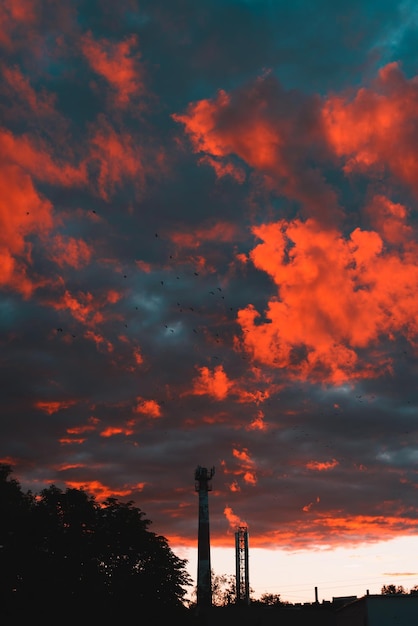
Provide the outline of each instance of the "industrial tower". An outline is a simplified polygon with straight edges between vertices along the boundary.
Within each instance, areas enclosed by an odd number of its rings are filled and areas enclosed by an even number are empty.
[[[235,533],[236,561],[236,603],[250,605],[248,563],[248,529],[244,526],[239,526]]]
[[[195,471],[195,489],[199,495],[199,511],[198,534],[198,560],[197,583],[197,606],[198,610],[202,608],[210,608],[212,604],[211,573],[210,550],[209,502],[208,496],[208,492],[212,490],[211,480],[215,472],[214,466],[208,472],[207,468],[198,466]]]

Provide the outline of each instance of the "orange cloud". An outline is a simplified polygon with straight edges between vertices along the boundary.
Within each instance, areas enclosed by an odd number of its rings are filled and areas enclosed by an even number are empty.
[[[230,222],[220,221],[215,224],[206,224],[201,228],[198,227],[191,232],[172,232],[168,235],[173,243],[182,247],[186,247],[194,249],[199,248],[203,242],[231,242],[236,241],[237,235],[237,226]]]
[[[323,514],[314,516],[312,512],[306,515],[315,503],[307,504],[308,511],[303,511],[302,516],[298,519],[287,522],[281,519],[276,528],[253,534],[251,538],[252,548],[279,549],[294,551],[300,549],[331,549],[342,545],[358,547],[360,543],[365,544],[384,541],[401,536],[409,536],[418,532],[418,520],[401,515],[352,515],[345,517],[337,512],[333,514]],[[211,542],[214,546],[231,548],[229,535],[221,534],[211,537]],[[231,528],[235,529],[234,523],[241,523],[240,517],[236,516],[230,507],[226,507],[224,513],[231,521]],[[177,537],[181,545],[187,545],[193,548],[195,544],[193,539],[187,540]],[[242,521],[243,526],[247,525]]]
[[[226,109],[230,103],[230,98],[224,90],[220,90],[215,100],[205,100],[189,105],[187,112],[183,115],[177,114],[173,114],[173,119],[178,122],[184,124],[186,130],[190,137],[196,152],[205,152],[217,156],[224,156],[226,150],[224,141],[218,137],[216,131],[218,110]]]
[[[387,165],[404,180],[415,186],[418,179],[414,166],[415,142],[409,130],[416,114],[417,89],[415,80],[406,81],[396,65],[392,64],[381,71],[373,89],[359,91],[355,99],[351,101],[335,96],[327,99],[321,110],[321,122],[318,118],[318,133],[324,129],[326,138],[338,155],[350,158],[345,168],[367,167],[374,165]],[[300,141],[300,133],[289,134],[286,129],[289,122],[289,111],[281,110],[275,117],[268,114],[268,95],[273,103],[275,95],[273,89],[267,94],[268,82],[265,78],[255,85],[252,93],[244,92],[240,109],[238,98],[221,91],[215,99],[203,101],[190,105],[185,115],[174,115],[174,119],[184,125],[196,152],[208,153],[201,159],[217,168],[232,154],[236,154],[253,167],[262,171],[270,171],[277,177],[283,176],[294,180],[295,171],[291,172],[283,150],[296,141]],[[327,189],[328,199],[336,207],[331,191]],[[289,189],[290,195],[296,196],[296,190]]]
[[[304,221],[296,220],[265,224],[253,229],[254,234],[262,241],[250,253],[250,259],[258,269],[266,272],[277,285],[277,296],[272,298],[262,316],[251,304],[238,312],[237,320],[243,331],[242,337],[236,339],[236,348],[243,348],[257,360],[276,368],[286,368],[288,373],[295,378],[316,380],[338,384],[356,377],[377,376],[390,369],[390,358],[374,352],[368,361],[360,361],[359,354],[362,347],[373,346],[382,336],[390,340],[400,333],[415,345],[417,341],[418,327],[415,313],[418,308],[418,268],[416,264],[418,245],[409,238],[403,247],[399,243],[395,248],[387,247],[380,233],[355,229],[348,238],[335,229],[324,230],[315,220]],[[403,232],[399,222],[408,214],[398,205],[395,210],[391,204],[383,203],[386,211],[395,211],[396,228],[388,226],[391,234]]]
[[[66,486],[76,489],[83,489],[87,492],[95,497],[100,502],[102,502],[108,498],[113,497],[126,497],[132,494],[133,490],[142,491],[146,483],[139,483],[131,487],[115,489],[109,487],[98,481],[83,481],[65,480]]]
[[[13,467],[18,462],[17,459],[14,458],[10,456],[2,456],[4,457],[0,457],[0,463],[2,464],[9,465]]]
[[[320,498],[318,496],[315,501],[316,502],[311,502],[307,505],[303,506],[302,509],[305,512],[309,512],[314,505],[315,503],[319,503],[320,502]]]
[[[114,304],[118,302],[122,298],[122,294],[113,289],[111,289],[107,292],[106,299],[108,303]]]
[[[233,178],[239,183],[244,183],[246,176],[244,168],[230,162],[224,162],[224,161],[208,155],[206,155],[198,160],[199,164],[206,164],[211,166],[215,171],[217,177],[222,178],[226,176],[229,176]]]
[[[100,432],[100,436],[103,437],[108,438],[117,435],[121,434],[129,436],[130,435],[134,433],[134,430],[131,425],[128,425],[124,427],[118,427],[110,426]]]
[[[22,102],[24,102],[35,115],[39,117],[51,117],[56,115],[54,107],[56,96],[43,90],[39,95],[30,84],[29,79],[25,77],[17,66],[12,67],[8,67],[4,65],[1,69],[5,81]]]
[[[401,515],[376,516],[356,515],[345,517],[337,513],[333,515],[325,514],[314,516],[310,514],[304,519],[294,520],[288,523],[281,521],[280,528],[251,536],[252,547],[295,550],[300,549],[314,549],[319,546],[331,548],[335,546],[348,545],[358,546],[360,541],[365,544],[388,540],[392,538],[418,532],[418,521]],[[217,545],[227,546],[229,542],[221,538]],[[314,503],[310,503],[308,511],[303,512],[307,513]]]
[[[232,453],[234,458],[239,460],[240,466],[232,471],[237,475],[241,475],[245,483],[254,485],[257,484],[257,478],[256,473],[255,462],[251,458],[247,449],[244,448],[240,450],[233,448]]]
[[[60,267],[67,265],[76,269],[80,269],[88,264],[92,255],[92,251],[88,245],[83,240],[72,237],[64,237],[59,235],[52,238],[50,242],[49,257]]]
[[[99,117],[99,123],[92,127],[92,133],[90,141],[90,162],[98,168],[97,178],[98,192],[103,199],[109,200],[117,188],[127,181],[132,182],[138,192],[143,188],[145,171],[142,159],[142,151],[131,135],[125,131],[116,131],[104,117]]]
[[[141,260],[135,260],[135,264],[138,268],[140,270],[145,273],[151,273],[152,269],[152,265],[151,264]]]
[[[229,524],[230,529],[234,531],[239,527],[242,526],[247,526],[246,522],[242,521],[237,515],[233,513],[232,508],[228,506],[224,508],[224,514]]]
[[[342,214],[335,191],[328,185],[318,169],[311,167],[310,156],[324,153],[322,122],[319,99],[313,97],[309,99],[285,92],[272,74],[265,74],[252,84],[229,94],[221,89],[215,98],[191,103],[184,114],[174,114],[173,119],[183,125],[195,152],[203,155],[199,162],[212,166],[218,176],[232,175],[239,181],[244,180],[244,169],[236,162],[237,158],[262,176],[265,184],[291,199],[300,202],[307,214],[319,220],[332,223],[341,218]]]
[[[73,444],[82,445],[86,440],[86,438],[78,437],[60,437],[58,441],[62,445],[75,445]]]
[[[38,10],[38,0],[3,0],[0,6],[0,45],[10,49],[13,44],[14,36],[22,29],[25,33],[27,28],[36,22]],[[19,34],[24,35],[21,31]]]
[[[240,451],[236,449],[233,449],[233,456],[247,463],[252,463],[247,449],[244,449]]]
[[[67,312],[78,322],[88,327],[84,332],[84,338],[95,343],[98,350],[102,352],[114,353],[114,345],[98,330],[98,326],[106,321],[113,320],[121,320],[121,315],[108,306],[116,303],[121,299],[121,294],[115,290],[112,289],[93,296],[93,294],[80,292],[73,294],[66,290],[60,295],[53,299],[49,298],[43,298],[43,304],[48,306],[57,311],[63,311]],[[76,245],[73,257],[79,253],[84,261],[89,255],[89,249]],[[138,363],[141,357],[136,348],[136,351],[132,358],[133,362]],[[67,258],[68,262],[75,263],[82,263],[78,258]],[[63,287],[63,281],[58,278],[56,287],[60,288]],[[118,340],[128,342],[119,335]]]
[[[128,36],[124,41],[114,42],[107,39],[94,39],[92,33],[88,32],[81,40],[82,51],[94,72],[103,77],[109,84],[114,94],[114,100],[117,106],[124,107],[129,104],[134,97],[142,94],[144,90],[143,85],[143,72],[139,61],[140,57],[139,51],[135,51],[138,45],[137,35]]]
[[[17,165],[3,163],[0,158],[0,286],[8,287],[29,298],[39,281],[28,274],[28,268],[31,262],[31,246],[29,242],[29,236],[35,234],[44,234],[50,231],[53,224],[51,203],[40,197],[34,186],[30,176],[22,171]]]
[[[331,459],[333,460],[325,462],[315,461],[311,461],[306,464],[307,468],[312,470],[321,471],[332,469],[339,465],[339,462],[335,459]]]
[[[144,363],[144,359],[141,352],[139,348],[135,348],[133,352],[133,356],[136,364],[139,365],[143,364]]]
[[[77,404],[77,400],[67,400],[63,401],[38,401],[34,403],[34,406],[49,415],[53,414],[61,410],[69,408]]]
[[[2,4],[4,15],[8,15],[10,19],[14,20],[18,22],[30,23],[34,22],[37,16],[38,2],[37,0],[5,0]]]
[[[193,390],[190,392],[194,395],[209,395],[218,400],[225,400],[232,385],[223,369],[223,365],[220,365],[215,367],[212,372],[207,366],[197,368],[199,372],[199,376],[193,380]]]
[[[222,365],[218,365],[212,369],[206,366],[196,367],[198,374],[192,381],[192,388],[181,395],[196,395],[200,396],[207,395],[220,402],[229,397],[234,396],[238,403],[244,404],[245,403],[258,405],[266,401],[274,391],[277,391],[278,386],[270,382],[269,376],[262,380],[254,380],[246,378],[245,380],[230,380]],[[263,414],[260,411],[257,418],[246,428],[251,429],[264,429],[265,425],[262,421]],[[269,385],[269,389],[262,390],[257,388],[253,390],[244,388],[252,384],[255,385]],[[225,421],[225,415],[221,413],[217,416],[212,416],[212,421]]]
[[[154,418],[158,418],[162,416],[161,408],[159,404],[154,400],[147,400],[139,396],[138,395],[137,399],[137,404],[134,409],[135,412],[146,415],[148,417]]]
[[[263,411],[259,410],[257,414],[250,424],[247,426],[247,430],[255,430],[266,431],[268,428],[267,424],[264,421],[264,415]]]
[[[193,144],[195,151],[207,153],[213,157],[224,157],[232,154],[236,154],[254,168],[264,170],[275,170],[283,174],[288,170],[279,150],[283,142],[278,128],[273,128],[272,121],[266,116],[262,116],[267,104],[266,98],[257,87],[261,85],[261,80],[251,93],[241,94],[246,99],[240,110],[237,101],[221,89],[213,100],[203,100],[189,105],[187,112],[183,115],[174,114],[172,119],[183,124]],[[218,161],[212,158],[208,161],[212,164]]]
[[[249,391],[242,388],[239,388],[237,384],[234,390],[237,395],[237,401],[241,403],[252,403],[259,404],[266,401],[271,395],[271,390],[268,389],[262,390]]]
[[[83,435],[87,433],[95,432],[97,430],[100,420],[92,415],[87,421],[87,424],[83,424],[80,426],[72,426],[71,428],[67,428],[67,434],[71,436],[67,437],[61,437],[59,441],[61,445],[77,444],[80,445],[86,441],[86,437],[75,436],[78,435]]]
[[[399,203],[394,203],[383,195],[377,194],[372,198],[370,202],[365,208],[365,212],[370,222],[371,227],[378,233],[387,246],[394,247],[399,247],[406,250],[410,249],[413,254],[415,250],[414,242],[416,237],[414,230],[408,223],[410,212],[405,206]]]
[[[386,168],[402,182],[407,184],[418,194],[418,163],[416,157],[418,105],[418,85],[416,77],[407,80],[396,63],[390,63],[379,71],[377,78],[370,87],[359,89],[352,99],[345,96],[332,95],[325,100],[322,111],[322,116],[327,140],[337,156],[341,158],[346,172],[364,171],[379,176]]]
[[[98,429],[96,428],[101,421],[97,418],[92,416],[88,419],[88,423],[83,425],[67,428],[66,431],[69,435],[76,435],[83,434],[87,432],[93,432]]]
[[[58,311],[64,310],[70,312],[74,319],[89,326],[93,326],[104,321],[104,315],[101,309],[108,303],[108,292],[101,298],[94,298],[92,294],[80,292],[76,295],[71,294],[67,289],[64,294],[56,299],[44,302],[54,309]],[[91,331],[87,331],[85,336],[95,341],[97,345],[102,345],[106,344],[109,352],[113,349],[111,343]]]
[[[94,342],[98,351],[100,352],[113,353],[114,349],[113,344],[107,339],[102,335],[97,332],[91,330],[87,330],[84,334],[85,338]]]
[[[57,469],[60,471],[66,471],[72,469],[84,468],[84,465],[81,463],[64,463],[57,466]]]
[[[26,172],[30,173],[38,180],[65,187],[80,186],[84,185],[87,181],[86,163],[82,163],[77,167],[58,159],[54,159],[52,155],[52,147],[47,142],[32,138],[28,135],[15,136],[9,131],[5,129],[0,129],[0,152],[9,162],[17,164]]]
[[[88,248],[84,243],[70,238],[66,241],[58,236],[50,242],[51,232],[57,223],[52,204],[39,193],[35,185],[35,180],[61,186],[80,186],[86,183],[86,173],[85,166],[76,167],[62,160],[55,159],[52,155],[52,147],[44,140],[32,138],[28,135],[15,136],[10,131],[0,128],[0,285],[13,289],[26,297],[30,297],[34,290],[48,281],[32,273],[32,249],[34,236],[40,238],[46,249],[51,250],[51,258],[59,262],[60,258],[77,267],[88,261]],[[28,97],[36,98],[34,93],[30,92]],[[34,100],[32,105],[37,106]]]

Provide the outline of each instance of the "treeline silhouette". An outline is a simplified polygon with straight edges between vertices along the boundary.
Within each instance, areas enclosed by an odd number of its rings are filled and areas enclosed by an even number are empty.
[[[170,615],[170,623],[177,623],[177,615],[183,624],[186,611],[184,599],[191,581],[186,569],[187,560],[181,559],[174,554],[165,538],[148,530],[151,522],[138,507],[110,498],[100,504],[83,489],[68,488],[64,491],[52,484],[37,494],[23,491],[19,482],[12,477],[11,465],[0,464],[0,619],[3,624],[20,624],[27,620],[34,624],[81,623],[113,623],[136,616],[153,615],[152,624],[160,616]]]

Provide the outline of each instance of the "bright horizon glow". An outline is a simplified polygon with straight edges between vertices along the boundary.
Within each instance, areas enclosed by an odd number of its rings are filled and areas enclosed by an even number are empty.
[[[401,537],[386,542],[325,550],[286,551],[251,548],[251,536],[249,536],[249,578],[252,599],[259,599],[264,593],[279,594],[282,600],[291,603],[309,603],[315,601],[315,587],[318,588],[318,602],[332,601],[333,597],[352,596],[363,597],[367,592],[380,595],[382,586],[387,584],[401,585],[408,591],[418,583],[418,573],[416,565],[416,556],[418,541],[417,537]],[[235,576],[235,548],[216,548],[211,548],[211,566],[215,575]],[[197,548],[172,547],[174,554],[188,560],[187,570],[196,586],[197,558]],[[190,587],[187,598],[191,598],[194,587]]]

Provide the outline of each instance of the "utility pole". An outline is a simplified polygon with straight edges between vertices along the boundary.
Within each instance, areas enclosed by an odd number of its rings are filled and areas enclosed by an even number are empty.
[[[214,466],[209,470],[206,468],[198,466],[195,471],[195,489],[199,495],[199,513],[198,536],[198,561],[197,584],[197,610],[211,608],[212,604],[211,571],[210,550],[209,500],[208,497],[208,492],[212,490],[211,480],[215,472]]]

